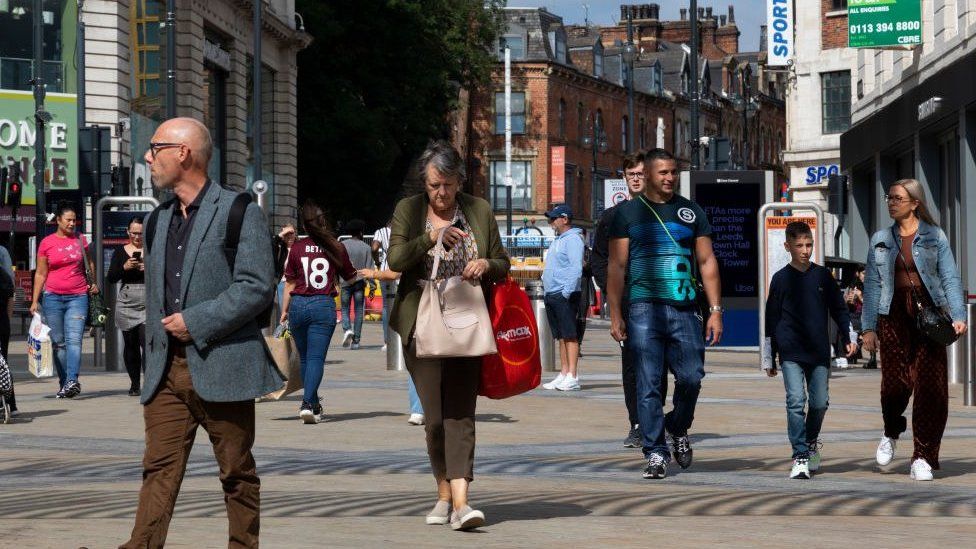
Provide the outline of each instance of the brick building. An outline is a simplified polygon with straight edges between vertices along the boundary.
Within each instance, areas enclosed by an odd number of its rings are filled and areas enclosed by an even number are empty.
[[[634,64],[634,121],[628,119],[626,65],[622,58],[627,26],[599,27],[566,25],[562,18],[542,8],[505,8],[505,31],[499,39],[499,60],[504,59],[504,46],[511,48],[513,153],[512,158],[513,208],[516,219],[537,222],[552,203],[568,202],[583,226],[597,217],[604,207],[605,179],[617,178],[628,150],[627,135],[633,123],[635,149],[661,147],[674,151],[684,169],[690,160],[690,54],[682,44],[690,39],[690,26],[685,13],[679,21],[658,21],[659,7],[655,4],[621,6],[622,14],[632,12],[639,54]],[[733,156],[738,153],[741,167],[779,169],[778,151],[786,128],[781,78],[764,72],[765,54],[738,52],[738,32],[731,7],[728,16],[715,17],[708,8],[701,11],[702,46],[698,63],[702,94],[699,124],[702,136],[733,136]],[[492,200],[497,212],[505,208],[504,65],[499,62],[490,87],[471,91],[468,111],[458,118],[468,120],[466,149],[469,163],[469,191]],[[752,71],[749,81],[758,110],[746,111],[745,133],[742,112],[734,109],[747,64]],[[753,152],[747,160],[741,153],[746,136]]]

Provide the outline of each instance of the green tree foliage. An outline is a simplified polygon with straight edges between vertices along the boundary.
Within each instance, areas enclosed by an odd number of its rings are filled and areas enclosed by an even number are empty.
[[[383,224],[391,214],[408,169],[430,139],[448,137],[451,112],[457,100],[459,85],[468,88],[487,82],[494,62],[495,38],[501,25],[499,0],[297,0],[295,9],[303,15],[306,29],[315,39],[311,46],[298,54],[298,131],[299,195],[319,200],[336,219],[365,218],[371,228]]]

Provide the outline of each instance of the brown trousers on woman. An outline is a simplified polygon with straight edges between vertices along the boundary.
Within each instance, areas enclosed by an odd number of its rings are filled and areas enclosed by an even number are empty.
[[[895,290],[888,315],[879,316],[878,331],[882,368],[881,401],[886,437],[897,439],[906,429],[908,423],[903,415],[913,394],[912,425],[914,444],[913,461],[918,458],[925,459],[933,469],[939,469],[939,450],[948,415],[947,348],[930,340],[917,329],[915,311],[910,288]]]
[[[424,411],[427,449],[434,476],[437,481],[465,478],[472,481],[475,443],[475,412],[480,380],[481,358],[448,358],[442,359],[416,358],[416,343],[412,338],[410,344],[404,350],[405,363],[415,385]]]

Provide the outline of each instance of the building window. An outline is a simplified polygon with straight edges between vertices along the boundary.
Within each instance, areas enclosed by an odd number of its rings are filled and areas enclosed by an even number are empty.
[[[560,98],[558,105],[558,136],[561,138],[565,138],[565,118],[566,104],[564,99]]]
[[[658,95],[663,95],[663,81],[662,70],[661,66],[658,64],[653,67],[652,72],[652,92]]]
[[[531,161],[511,161],[512,190],[512,209],[520,211],[532,211]],[[491,187],[490,191],[491,201],[495,210],[502,210],[506,208],[505,188],[506,182],[506,165],[504,160],[491,162]]]
[[[630,153],[629,144],[629,121],[627,116],[623,116],[621,120],[621,136],[622,150],[626,153]]]
[[[603,53],[601,49],[594,48],[594,76],[598,78],[603,77]]]
[[[822,93],[822,134],[829,134],[843,133],[850,127],[851,108],[850,71],[845,71],[821,73]]]
[[[511,92],[511,130],[513,135],[516,134],[520,135],[525,134],[526,120],[526,104],[524,92]],[[505,94],[502,92],[496,92],[495,97],[495,135],[503,135],[505,132]]]
[[[647,128],[646,119],[640,117],[639,128],[639,145],[641,149],[646,148],[646,134]]]
[[[578,116],[577,125],[577,140],[581,145],[585,136],[585,117],[584,108],[582,102],[578,103],[577,118]]]
[[[567,63],[567,53],[565,37],[562,33],[555,31],[550,31],[549,33],[550,47],[557,62],[563,63]]]
[[[832,10],[838,10],[847,9],[848,5],[847,0],[831,0]]]
[[[689,79],[687,71],[683,71],[681,75],[681,90],[683,94],[687,95],[690,91]]]
[[[272,189],[274,188],[274,151],[276,142],[275,135],[276,122],[275,117],[275,93],[276,73],[266,65],[261,64],[261,91],[262,97],[261,106],[261,149],[262,157],[260,178],[268,182]],[[248,189],[254,180],[255,165],[253,155],[253,139],[255,134],[253,113],[255,112],[253,93],[253,58],[248,55],[247,60],[246,100],[248,116],[246,129],[247,141],[246,147],[249,152],[246,179]],[[272,202],[270,209],[274,207]],[[271,194],[273,200],[274,193]]]
[[[74,31],[77,18],[77,3],[73,0],[47,0],[43,2],[42,27],[44,45],[43,50],[42,76],[48,92],[75,92],[77,77],[74,61],[76,41]],[[33,2],[0,0],[0,77],[0,89],[26,91],[32,90],[33,68]]]
[[[511,49],[510,59],[514,60],[521,60],[525,58],[525,44],[523,36],[519,35],[506,35],[499,38],[498,45],[498,51],[499,59],[504,60],[506,46]]]

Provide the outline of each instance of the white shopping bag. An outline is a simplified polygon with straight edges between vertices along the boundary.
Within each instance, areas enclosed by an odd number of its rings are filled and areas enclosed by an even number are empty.
[[[54,376],[52,343],[49,334],[51,328],[44,324],[40,315],[35,313],[29,328],[27,343],[28,364],[29,370],[35,377],[42,378]]]

